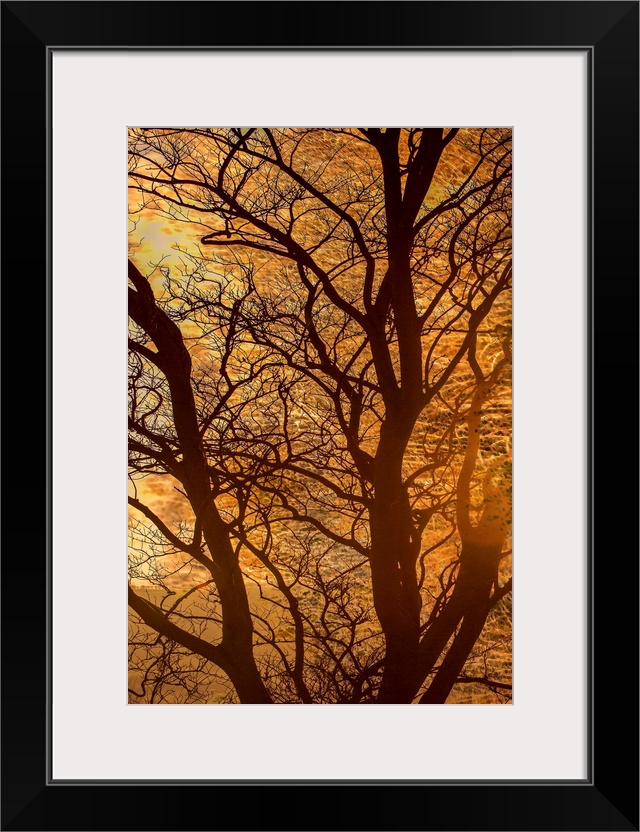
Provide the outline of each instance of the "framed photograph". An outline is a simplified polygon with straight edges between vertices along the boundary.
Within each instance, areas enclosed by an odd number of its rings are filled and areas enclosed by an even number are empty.
[[[628,476],[630,437],[637,435],[627,396],[638,300],[638,2],[3,2],[5,283],[13,324],[42,336],[33,360],[12,338],[8,375],[16,447],[34,448],[8,489],[46,521],[31,535],[32,512],[3,555],[3,830],[272,829],[638,830],[637,552]],[[44,405],[24,407],[36,390]]]

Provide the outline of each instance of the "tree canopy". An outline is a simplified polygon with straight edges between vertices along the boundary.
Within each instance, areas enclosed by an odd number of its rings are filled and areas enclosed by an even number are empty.
[[[373,128],[359,129],[133,128],[129,136],[130,216],[129,339],[131,701],[279,703],[430,703],[454,701],[508,701],[510,696],[511,392],[511,137],[509,129]],[[183,229],[170,251],[143,258],[138,251],[142,224]]]

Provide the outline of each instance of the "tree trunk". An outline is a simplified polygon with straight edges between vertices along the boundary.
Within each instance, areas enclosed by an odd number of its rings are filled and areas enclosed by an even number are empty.
[[[386,641],[386,650],[383,675],[378,698],[379,703],[410,703],[415,691],[415,677],[418,654],[421,600],[416,577],[416,567],[419,545],[415,538],[408,496],[402,482],[402,460],[411,429],[410,423],[390,420],[383,425],[375,463],[375,497],[370,519],[372,584],[374,604]]]
[[[191,381],[191,357],[184,343],[179,327],[157,306],[149,283],[129,260],[129,277],[137,291],[129,290],[129,315],[147,333],[158,349],[151,359],[166,377],[169,386],[174,424],[183,460],[178,464],[180,477],[196,518],[200,522],[211,560],[207,565],[220,595],[223,633],[221,647],[228,660],[228,672],[242,703],[264,703],[272,701],[255,664],[252,641],[253,627],[246,590],[236,554],[230,541],[228,529],[218,511],[210,482],[208,464],[202,446],[195,402]]]
[[[463,542],[460,570],[452,598],[447,606],[451,613],[447,628],[436,629],[439,621],[435,621],[433,633],[429,632],[425,638],[425,648],[429,648],[428,641],[437,639],[442,645],[438,651],[438,644],[431,645],[428,667],[423,667],[425,677],[433,668],[441,651],[461,619],[462,624],[428,689],[419,700],[421,704],[444,703],[448,696],[484,627],[490,607],[491,592],[496,578],[501,552],[501,545],[483,545],[477,542]],[[443,644],[442,640],[448,631],[449,635]]]

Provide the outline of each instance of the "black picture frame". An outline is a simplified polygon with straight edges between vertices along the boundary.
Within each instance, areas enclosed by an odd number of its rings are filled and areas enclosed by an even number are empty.
[[[4,364],[10,443],[24,450],[10,467],[8,499],[17,498],[5,517],[5,532],[11,535],[3,556],[2,829],[11,830],[290,830],[638,830],[637,515],[634,489],[619,485],[635,479],[634,448],[637,420],[629,378],[637,378],[638,216],[638,2],[187,2],[2,2],[3,207],[5,308],[13,321],[21,309],[17,337],[11,334]],[[53,48],[152,48],[438,49],[583,49],[590,61],[590,137],[589,378],[590,424],[589,494],[590,690],[589,771],[586,781],[280,781],[217,783],[198,781],[58,782],[50,780],[50,680],[49,571],[51,563],[50,424],[51,351],[50,314],[50,60]],[[24,581],[30,590],[29,613],[24,611]]]

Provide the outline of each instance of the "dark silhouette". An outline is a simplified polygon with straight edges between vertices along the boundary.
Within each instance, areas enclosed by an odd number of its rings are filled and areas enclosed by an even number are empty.
[[[492,678],[492,656],[502,638],[480,640],[490,618],[509,620],[510,458],[511,135],[507,129],[367,129],[357,130],[131,129],[130,180],[138,209],[198,230],[200,245],[179,247],[176,267],[163,266],[163,285],[149,283],[156,270],[129,259],[130,367],[130,457],[132,482],[151,475],[172,478],[181,499],[185,518],[171,522],[133,495],[132,626],[132,701],[444,703],[456,684],[473,685],[498,701],[509,699],[509,678]],[[145,581],[156,586],[154,597],[142,587]]]

